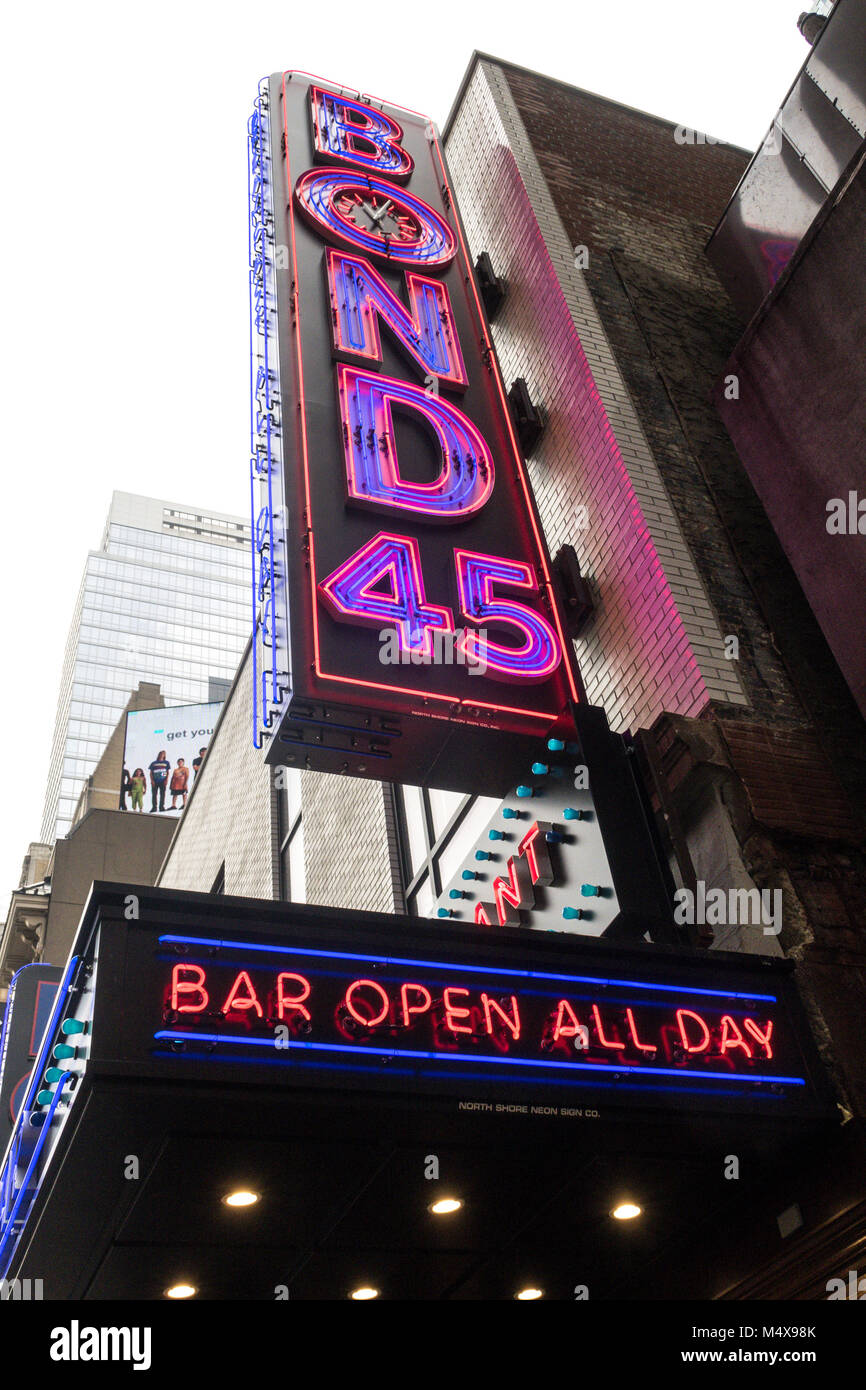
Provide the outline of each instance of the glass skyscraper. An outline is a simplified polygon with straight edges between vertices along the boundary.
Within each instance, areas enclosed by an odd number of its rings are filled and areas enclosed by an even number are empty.
[[[40,839],[47,844],[68,832],[83,783],[94,768],[139,681],[158,682],[168,706],[223,698],[250,633],[249,523],[239,518],[115,491],[100,549],[89,553],[65,651]]]

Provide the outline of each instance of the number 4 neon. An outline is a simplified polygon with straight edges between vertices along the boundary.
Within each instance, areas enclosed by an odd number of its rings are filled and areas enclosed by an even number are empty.
[[[333,616],[343,622],[381,627],[383,621],[396,627],[400,648],[430,657],[432,631],[454,632],[453,616],[450,609],[427,604],[421,571],[418,541],[412,538],[380,532],[319,585],[319,589]]]

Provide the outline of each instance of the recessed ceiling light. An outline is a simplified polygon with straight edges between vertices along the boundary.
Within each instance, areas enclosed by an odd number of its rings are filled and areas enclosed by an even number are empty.
[[[379,1293],[378,1289],[368,1286],[362,1286],[351,1293],[351,1299],[358,1301],[365,1301],[377,1298]]]
[[[165,1290],[165,1297],[173,1299],[183,1299],[193,1297],[197,1292],[196,1287],[185,1283],[178,1283]]]
[[[529,1286],[519,1291],[514,1297],[519,1301],[530,1301],[537,1300],[543,1297],[543,1291],[537,1287]]]
[[[611,1214],[616,1220],[628,1220],[633,1219],[641,1215],[642,1211],[641,1207],[633,1203],[625,1202],[614,1208]]]
[[[223,1197],[222,1201],[226,1205],[232,1207],[247,1207],[256,1204],[259,1200],[259,1194],[249,1190],[241,1189],[232,1192]]]
[[[438,1199],[430,1205],[429,1210],[433,1213],[438,1215],[445,1214],[450,1214],[455,1212],[462,1208],[463,1204],[462,1200],[449,1197]]]

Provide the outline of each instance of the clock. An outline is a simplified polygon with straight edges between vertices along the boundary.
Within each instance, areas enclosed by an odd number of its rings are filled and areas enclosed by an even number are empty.
[[[314,223],[317,232],[340,244],[404,265],[422,268],[444,266],[453,259],[457,248],[456,238],[448,222],[423,200],[383,179],[349,171],[329,169],[309,171],[298,180],[294,191],[297,205],[306,218]]]

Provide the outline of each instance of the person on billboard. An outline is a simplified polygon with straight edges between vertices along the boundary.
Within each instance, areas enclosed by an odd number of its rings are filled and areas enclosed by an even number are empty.
[[[193,760],[192,764],[194,781],[196,779],[207,751],[207,746],[200,748],[198,757]]]
[[[146,776],[142,768],[136,768],[129,780],[129,790],[131,797],[131,810],[142,813],[144,795],[146,788]]]
[[[157,758],[149,766],[151,789],[152,804],[150,809],[152,813],[158,811],[165,812],[165,795],[169,772],[171,767],[170,762],[167,760],[165,750],[160,750]],[[157,799],[160,803],[157,809]]]
[[[125,765],[123,768],[120,795],[120,809],[126,811],[127,809],[127,795],[132,792],[131,779],[128,769]]]
[[[176,810],[176,796],[181,795],[181,809],[185,807],[189,774],[189,768],[185,765],[184,758],[179,758],[176,766],[171,776],[170,789],[172,800],[170,810]]]

